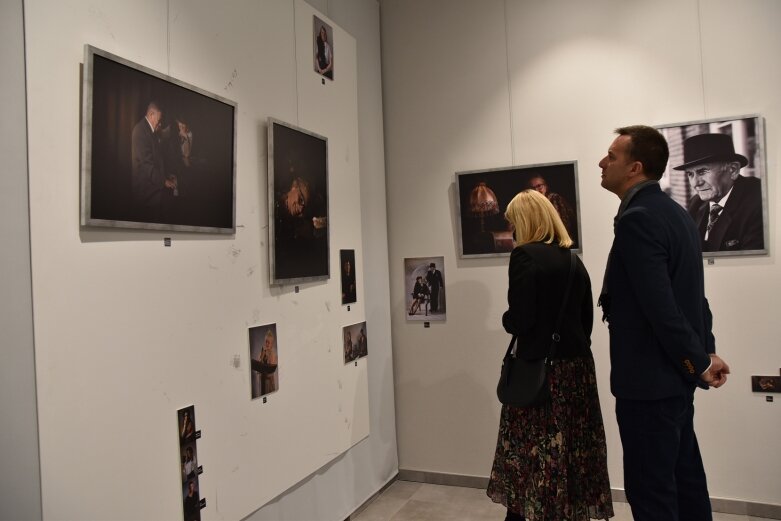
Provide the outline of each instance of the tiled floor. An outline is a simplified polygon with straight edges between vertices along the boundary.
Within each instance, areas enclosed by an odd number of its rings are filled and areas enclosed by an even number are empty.
[[[435,485],[404,481],[396,481],[357,515],[350,517],[352,521],[503,521],[505,513],[504,507],[493,503],[486,495],[484,490],[478,489]],[[626,503],[614,503],[615,516],[611,521],[632,521],[630,509]],[[714,513],[714,521],[766,521],[761,518],[727,514]]]

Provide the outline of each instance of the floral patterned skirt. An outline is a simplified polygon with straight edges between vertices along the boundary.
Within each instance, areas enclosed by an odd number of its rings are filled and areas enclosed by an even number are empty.
[[[497,446],[487,493],[494,502],[502,504],[512,511],[524,515],[528,521],[586,521],[590,519],[606,519],[613,516],[613,512],[607,467],[606,446],[593,359],[589,357],[556,360],[549,374],[552,400],[549,404],[531,408],[502,407]]]

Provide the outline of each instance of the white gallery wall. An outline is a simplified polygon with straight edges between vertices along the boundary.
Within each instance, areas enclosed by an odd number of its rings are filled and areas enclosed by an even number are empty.
[[[204,433],[198,444],[201,496],[208,500],[202,515],[208,519],[342,519],[397,473],[393,407],[379,53],[379,5],[373,0],[348,0],[313,6],[300,0],[222,2],[182,1],[107,2],[30,0],[24,3],[29,141],[30,227],[43,519],[100,519],[177,518],[182,515],[176,410],[194,403],[197,428]],[[85,42],[238,103],[236,212],[237,232],[232,236],[78,228],[80,69]],[[329,138],[330,236],[331,281],[269,288],[266,120],[270,115]],[[281,388],[264,402],[250,399],[247,327],[277,323]],[[336,81],[322,83],[312,69],[312,14],[333,24]],[[358,302],[348,309],[339,302],[338,249],[355,249],[358,268]],[[368,324],[369,357],[347,366],[342,363],[341,326],[365,320]],[[172,237],[172,247],[163,247],[163,237]],[[341,16],[351,33],[339,26]]]
[[[506,308],[507,258],[459,259],[454,174],[460,171],[572,160],[578,161],[583,258],[597,293],[612,238],[612,221],[620,200],[600,187],[598,161],[604,156],[618,126],[640,123],[654,125],[756,113],[765,117],[768,173],[769,256],[718,259],[705,267],[706,289],[713,311],[718,353],[730,363],[733,374],[725,388],[696,393],[696,423],[713,497],[780,505],[781,403],[751,392],[750,375],[779,373],[781,354],[777,338],[778,296],[781,291],[779,185],[781,146],[781,35],[777,29],[781,4],[773,0],[546,1],[520,0],[389,0],[382,3],[382,49],[392,314],[399,464],[401,470],[486,478],[490,472],[499,418],[495,387],[508,337],[501,327],[501,314]],[[402,263],[405,257],[445,255],[444,275],[447,292],[447,321],[424,328],[420,322],[407,322]],[[622,489],[621,449],[609,386],[608,331],[597,319],[592,337],[607,435],[612,488]]]

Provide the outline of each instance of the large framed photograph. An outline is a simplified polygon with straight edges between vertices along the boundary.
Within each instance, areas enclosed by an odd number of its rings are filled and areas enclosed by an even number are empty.
[[[86,44],[85,44],[81,133],[81,226],[130,228],[230,234],[235,232],[236,103]]]
[[[444,257],[437,257],[404,258],[404,269],[405,299],[407,319],[411,321],[446,321],[446,300],[444,276]]]
[[[514,196],[520,192],[529,189],[537,190],[549,199],[558,212],[573,241],[572,251],[581,252],[580,215],[576,161],[561,162],[458,172],[456,177],[459,223],[460,254],[462,258],[475,257],[508,256],[513,248],[513,233],[503,215],[507,206]]]
[[[330,277],[329,256],[328,199],[328,155],[327,138],[273,118],[269,118],[268,129],[268,152],[269,235],[270,275],[271,283],[277,285],[326,279]]]
[[[736,117],[702,120],[655,127],[666,137],[670,151],[668,166],[660,182],[666,193],[688,211],[697,224],[705,257],[767,254],[768,240],[767,170],[766,165],[764,127],[763,119],[757,115]]]

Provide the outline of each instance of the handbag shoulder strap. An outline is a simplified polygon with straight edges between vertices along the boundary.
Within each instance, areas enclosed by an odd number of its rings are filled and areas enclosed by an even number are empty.
[[[552,340],[550,352],[548,358],[552,358],[560,341],[560,336],[559,331],[560,331],[566,305],[569,299],[569,296],[573,281],[576,263],[576,258],[574,253],[570,252],[570,266],[566,288],[564,294],[554,330],[551,337]]]

